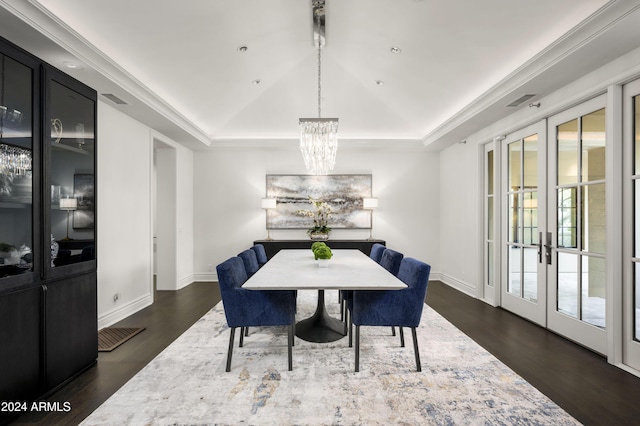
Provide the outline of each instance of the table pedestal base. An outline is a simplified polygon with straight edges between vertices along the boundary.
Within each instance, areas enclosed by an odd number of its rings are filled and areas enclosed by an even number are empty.
[[[326,310],[324,298],[324,290],[318,290],[318,302],[316,311],[312,317],[299,321],[296,325],[295,330],[298,337],[306,341],[312,342],[323,343],[337,341],[345,336],[344,332],[345,328],[344,323],[335,318],[331,317]]]

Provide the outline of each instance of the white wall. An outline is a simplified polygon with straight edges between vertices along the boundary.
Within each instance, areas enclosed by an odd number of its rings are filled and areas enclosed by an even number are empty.
[[[260,200],[265,194],[265,174],[306,174],[301,155],[294,142],[292,149],[220,148],[196,153],[194,163],[195,230],[194,243],[195,274],[198,280],[214,280],[216,265],[250,246],[254,240],[266,238],[265,213],[260,206]],[[373,237],[387,240],[387,246],[432,264],[432,278],[439,269],[439,252],[440,234],[438,201],[440,184],[439,167],[439,154],[421,149],[359,149],[339,148],[334,174],[372,174],[373,195],[379,198],[379,207],[374,213]],[[270,235],[275,239],[301,239],[308,238],[304,230],[273,230]],[[331,235],[335,238],[368,238],[370,230],[335,230]]]
[[[441,235],[441,269],[442,279],[450,285],[466,293],[475,295],[475,289],[478,282],[477,272],[479,260],[477,242],[481,235],[482,230],[478,228],[478,218],[481,213],[478,204],[478,192],[479,170],[477,156],[477,147],[469,144],[457,144],[440,153],[440,188],[439,209],[440,215],[438,219]]]
[[[182,146],[159,135],[155,135],[156,159],[155,179],[157,184],[156,193],[157,210],[154,215],[157,219],[156,227],[157,243],[158,248],[156,269],[158,274],[157,290],[177,290],[194,282],[193,269],[194,202],[193,187],[193,152]]]
[[[109,325],[152,303],[151,240],[150,216],[151,212],[151,141],[149,128],[119,112],[104,102],[98,102],[97,175],[97,201],[98,301],[98,322],[99,328]],[[114,302],[113,297],[118,293],[118,300]]]
[[[176,241],[174,254],[177,267],[174,289],[193,282],[193,153],[188,149],[156,133],[146,126],[120,112],[103,102],[98,102],[98,169],[97,176],[98,218],[98,328],[110,325],[153,303],[153,264],[152,229],[153,199],[152,193],[153,171],[153,141],[159,139],[175,148],[176,156]],[[115,294],[119,295],[117,301],[113,300]]]

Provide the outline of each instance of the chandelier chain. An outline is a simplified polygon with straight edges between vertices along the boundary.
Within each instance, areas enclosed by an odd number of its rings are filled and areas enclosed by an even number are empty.
[[[317,39],[318,47],[318,104],[318,118],[321,118],[321,61],[322,39],[322,34],[320,28],[320,24],[321,24],[319,15],[317,16],[318,34],[318,41]]]

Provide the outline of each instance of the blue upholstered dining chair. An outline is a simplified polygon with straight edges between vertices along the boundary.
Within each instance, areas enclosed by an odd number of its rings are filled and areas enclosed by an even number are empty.
[[[397,276],[403,256],[403,254],[391,249],[387,248],[383,251],[379,264],[395,276]]]
[[[341,321],[345,321],[345,328],[347,327],[348,321],[348,300],[350,299],[352,292],[351,290],[341,290],[339,296],[339,301],[341,305]],[[380,263],[381,258],[383,253],[386,249],[386,247],[379,243],[374,243],[371,248],[369,257],[377,263]]]
[[[259,270],[259,266],[256,254],[252,249],[246,249],[237,255],[242,259],[247,276],[249,278]]]
[[[231,329],[226,368],[226,372],[230,371],[236,327],[241,327],[241,340],[243,327],[279,326],[288,326],[288,370],[292,371],[292,348],[294,336],[295,312],[295,291],[270,291],[248,290],[241,287],[248,278],[241,257],[232,257],[216,267],[221,296],[227,323]]]
[[[394,275],[397,276],[401,262],[404,257],[402,253],[395,251],[391,249],[385,249],[383,252],[379,263],[382,266]],[[404,345],[404,337],[400,329],[400,334],[402,345]],[[392,336],[396,336],[395,327],[391,327]]]
[[[421,367],[416,329],[419,325],[425,301],[430,271],[430,265],[412,258],[402,258],[397,277],[406,284],[407,288],[400,290],[374,291],[354,291],[352,303],[352,320],[355,327],[355,371],[359,372],[360,338],[360,326],[388,326],[409,327],[412,331],[413,341],[417,371],[421,371]]]
[[[380,263],[382,256],[383,252],[387,249],[386,248],[385,246],[379,243],[376,243],[372,245],[372,246],[369,257],[375,261],[375,262]]]
[[[259,244],[255,244],[250,248],[255,252],[259,267],[262,267],[268,260],[264,246],[265,245]]]

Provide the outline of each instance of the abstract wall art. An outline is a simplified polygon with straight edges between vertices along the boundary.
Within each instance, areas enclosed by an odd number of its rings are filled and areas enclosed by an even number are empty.
[[[372,175],[266,175],[266,196],[277,200],[275,209],[267,210],[267,229],[304,229],[312,226],[312,219],[298,214],[297,210],[314,210],[309,198],[317,199],[328,203],[333,211],[328,225],[333,229],[371,229],[371,211],[363,209],[362,200],[372,196]]]

